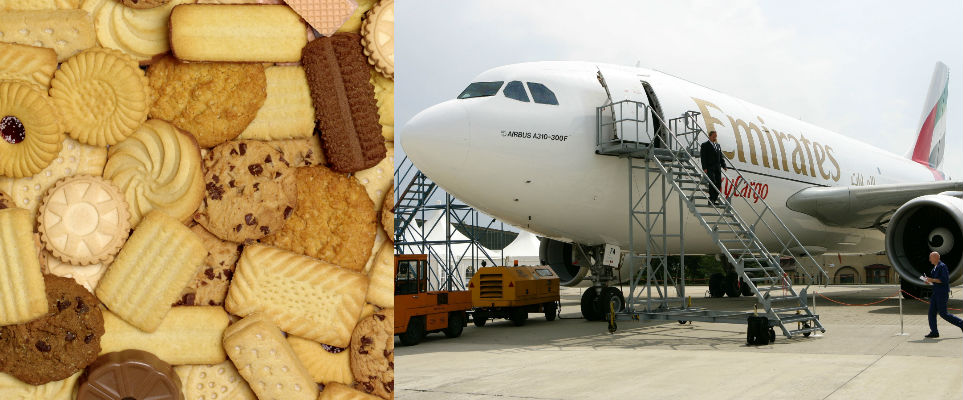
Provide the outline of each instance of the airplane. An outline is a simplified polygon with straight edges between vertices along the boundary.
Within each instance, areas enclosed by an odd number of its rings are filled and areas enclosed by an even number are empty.
[[[762,197],[812,255],[830,252],[870,254],[885,249],[907,293],[920,294],[925,283],[919,277],[931,269],[926,256],[937,250],[949,268],[951,284],[963,282],[963,181],[951,180],[941,169],[945,150],[948,67],[939,61],[935,66],[914,146],[902,156],[677,77],[654,70],[588,62],[548,61],[514,64],[494,68],[477,75],[457,97],[425,109],[408,121],[399,136],[404,150],[416,167],[449,193],[487,214],[539,236],[541,262],[550,265],[566,286],[575,286],[589,274],[594,286],[608,286],[612,271],[579,249],[610,245],[629,249],[628,172],[624,160],[596,153],[597,107],[627,99],[645,104],[654,120],[665,121],[691,111],[698,112],[697,121],[705,132],[715,130],[728,163],[743,173],[748,185],[725,178],[720,188],[724,196],[745,196],[748,202]],[[685,254],[715,254],[720,248],[694,218],[670,201],[668,214],[686,230]],[[638,177],[631,183],[635,192],[646,188]],[[641,248],[646,238],[635,236],[634,245]],[[670,244],[669,252],[683,250]]]

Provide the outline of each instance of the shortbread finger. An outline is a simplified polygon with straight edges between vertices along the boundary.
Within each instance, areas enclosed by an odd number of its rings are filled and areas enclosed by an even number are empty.
[[[224,333],[223,344],[225,350],[241,375],[248,383],[260,400],[315,400],[318,395],[317,387],[285,339],[282,333],[264,314],[253,314],[230,326]]]
[[[0,326],[19,324],[45,315],[49,311],[44,281],[33,235],[33,219],[28,210],[17,208],[0,209]]]
[[[300,58],[300,53],[307,41],[306,28],[298,15],[289,7],[282,5],[228,5],[188,4],[178,6],[173,9],[170,19],[170,42],[174,55],[179,59],[187,61],[283,62],[297,62]]]
[[[167,314],[158,328],[152,333],[145,332],[127,323],[109,311],[104,312],[105,333],[101,340],[102,354],[130,349],[144,350],[154,354],[161,359],[173,365],[190,364],[215,364],[227,360],[221,344],[222,336],[229,323],[229,317],[222,307],[175,307]]]

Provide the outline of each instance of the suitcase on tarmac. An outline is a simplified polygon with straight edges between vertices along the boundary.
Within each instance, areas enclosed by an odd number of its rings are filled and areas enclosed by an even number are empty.
[[[768,318],[764,316],[748,316],[747,341],[747,345],[768,345],[770,341]]]

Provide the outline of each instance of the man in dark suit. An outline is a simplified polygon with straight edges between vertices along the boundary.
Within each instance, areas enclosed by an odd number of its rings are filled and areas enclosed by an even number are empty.
[[[929,277],[923,276],[923,281],[933,286],[928,316],[928,320],[930,327],[930,333],[924,337],[929,338],[938,338],[939,335],[936,323],[936,315],[939,314],[943,319],[959,328],[963,329],[963,320],[947,312],[947,306],[949,291],[949,279],[947,266],[940,259],[940,254],[936,252],[931,252],[929,259],[934,266]]]
[[[709,132],[709,140],[701,144],[700,154],[703,171],[707,174],[710,180],[715,186],[708,188],[709,196],[709,202],[712,204],[717,204],[719,194],[717,188],[721,188],[721,170],[726,169],[725,164],[725,159],[717,140],[717,134],[714,130]]]

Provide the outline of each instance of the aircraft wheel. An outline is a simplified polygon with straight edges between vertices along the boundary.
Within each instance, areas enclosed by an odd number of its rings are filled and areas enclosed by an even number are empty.
[[[602,289],[602,295],[598,300],[600,311],[603,317],[607,318],[612,308],[616,313],[620,312],[624,309],[625,305],[624,297],[620,289],[616,287],[609,286]]]
[[[411,346],[419,344],[422,339],[426,334],[425,317],[423,316],[414,316],[409,321],[407,330],[399,335],[401,343],[406,346]]]
[[[528,317],[528,311],[523,307],[515,307],[510,310],[510,319],[515,326],[523,326]]]
[[[709,288],[710,296],[714,298],[722,298],[725,294],[725,276],[721,273],[714,273],[710,275],[709,282]]]
[[[726,295],[732,298],[736,298],[740,296],[740,289],[738,283],[738,276],[735,272],[731,272],[725,275],[725,291]]]
[[[586,289],[581,298],[580,304],[581,312],[584,318],[589,321],[597,321],[602,319],[602,314],[598,307],[598,301],[597,303],[598,295],[597,291],[594,287]]]
[[[810,323],[807,322],[802,324],[802,328],[805,329],[810,329],[811,327]],[[811,332],[807,332],[803,333],[803,336],[808,338],[811,334]]]
[[[483,309],[476,309],[473,313],[473,322],[476,327],[484,327],[487,322],[489,315],[488,311]]]
[[[558,302],[549,302],[543,304],[544,311],[545,315],[545,319],[548,321],[554,321],[558,315],[559,311],[559,307]]]
[[[753,296],[754,294],[751,287],[740,277],[739,279],[740,283],[741,296],[747,296],[745,297]]]
[[[465,313],[462,311],[458,311],[449,313],[448,326],[443,331],[446,337],[450,338],[454,338],[459,337],[462,333],[464,328],[465,322]]]

